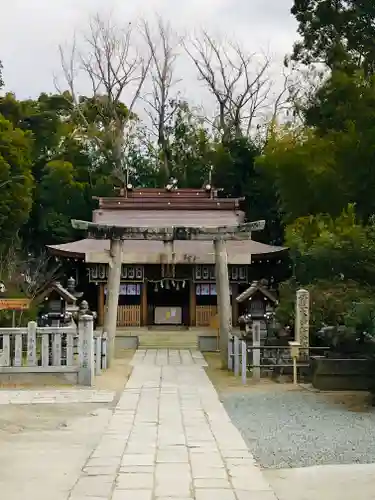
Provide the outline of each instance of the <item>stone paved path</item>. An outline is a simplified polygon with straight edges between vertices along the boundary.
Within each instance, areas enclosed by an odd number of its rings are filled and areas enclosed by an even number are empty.
[[[240,434],[231,422],[219,400],[216,392],[202,367],[206,364],[201,353],[185,351],[147,351],[137,350],[133,360],[133,372],[121,397],[109,425],[100,442],[86,464],[70,495],[69,500],[249,500],[277,500],[275,496],[247,448]]]
[[[136,352],[131,363],[132,366],[143,365],[151,365],[163,366],[167,365],[198,366],[208,366],[201,352],[197,351],[182,350],[154,349],[143,350],[139,348]]]
[[[110,391],[102,391],[86,389],[46,390],[31,390],[26,389],[22,390],[0,390],[0,405],[5,405],[10,404],[17,405],[40,404],[60,404],[83,403],[108,403],[112,402],[115,396],[115,393]]]

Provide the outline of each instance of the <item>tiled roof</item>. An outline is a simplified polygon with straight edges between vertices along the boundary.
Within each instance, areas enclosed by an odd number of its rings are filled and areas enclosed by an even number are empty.
[[[260,283],[256,281],[254,281],[249,288],[248,288],[241,294],[236,298],[236,301],[240,303],[253,297],[258,291],[266,297],[273,303],[277,303],[277,297],[266,288],[260,285]]]

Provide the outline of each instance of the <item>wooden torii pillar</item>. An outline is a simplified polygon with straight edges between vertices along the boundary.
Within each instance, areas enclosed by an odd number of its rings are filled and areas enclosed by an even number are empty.
[[[104,327],[103,331],[107,332],[108,338],[108,363],[109,367],[114,358],[115,348],[115,340],[117,325],[117,316],[119,297],[119,292],[121,281],[122,257],[122,240],[117,237],[110,239],[109,263],[107,289],[107,299],[104,314]]]
[[[73,228],[88,232],[89,237],[110,240],[109,270],[107,288],[107,300],[104,323],[109,341],[109,364],[114,356],[114,349],[117,321],[117,310],[118,306],[122,259],[122,242],[126,240],[156,240],[163,241],[166,249],[166,255],[170,258],[174,254],[173,250],[174,240],[195,240],[212,241],[214,246],[217,299],[220,329],[220,348],[222,367],[227,369],[228,363],[228,340],[231,333],[232,321],[232,314],[230,300],[230,285],[228,271],[226,240],[246,240],[251,239],[251,232],[264,229],[266,221],[258,221],[232,226],[222,226],[213,228],[207,227],[159,227],[155,228],[143,227],[128,227],[114,226],[78,220],[72,220]]]

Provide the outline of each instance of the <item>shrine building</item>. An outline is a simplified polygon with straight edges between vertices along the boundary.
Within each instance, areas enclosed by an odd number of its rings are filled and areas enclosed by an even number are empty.
[[[117,323],[119,327],[129,327],[161,325],[209,326],[213,316],[217,314],[214,247],[212,241],[188,240],[174,240],[173,264],[167,263],[164,241],[148,240],[123,240],[122,269]],[[208,186],[204,189],[181,189],[168,186],[166,188],[122,189],[117,197],[98,198],[98,209],[93,211],[92,219],[94,223],[117,226],[150,228],[165,227],[201,227],[236,226],[244,221],[244,213],[240,208],[240,199],[219,198],[217,191]],[[246,240],[232,240],[226,242],[231,292],[233,324],[237,324],[241,305],[234,299],[248,288],[254,280],[267,278],[271,284],[274,280],[275,270],[286,254],[286,248],[267,245],[250,239]],[[110,240],[85,238],[74,242],[48,246],[49,251],[58,258],[80,261],[87,274],[87,280],[95,303],[90,305],[98,314],[98,324],[103,325],[109,257]]]

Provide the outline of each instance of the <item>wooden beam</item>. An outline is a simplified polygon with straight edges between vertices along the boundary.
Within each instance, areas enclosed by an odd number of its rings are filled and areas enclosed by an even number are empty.
[[[251,239],[251,232],[264,229],[265,225],[265,220],[231,226],[207,227],[173,227],[128,227],[99,224],[91,222],[78,220],[72,220],[72,224],[73,228],[89,232],[89,237],[110,239],[133,240],[157,240],[161,241],[186,240],[202,240],[211,241],[218,237],[225,240],[231,239],[236,240],[242,240]]]

